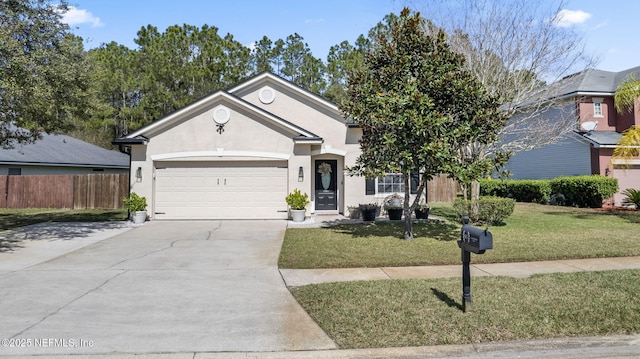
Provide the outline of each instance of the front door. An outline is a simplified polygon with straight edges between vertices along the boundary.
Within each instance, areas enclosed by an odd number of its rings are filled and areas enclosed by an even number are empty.
[[[338,199],[337,192],[337,160],[315,160],[315,210],[337,210],[337,203]]]

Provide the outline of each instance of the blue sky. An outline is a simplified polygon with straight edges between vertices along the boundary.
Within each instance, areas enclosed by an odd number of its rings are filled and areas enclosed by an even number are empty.
[[[392,12],[398,14],[403,6],[419,7],[422,0],[407,1],[389,0],[221,0],[71,0],[72,10],[65,19],[73,28],[73,32],[84,38],[86,50],[111,41],[115,41],[132,49],[136,47],[134,40],[139,29],[149,24],[157,27],[162,33],[168,26],[187,24],[199,27],[205,24],[217,27],[221,36],[231,33],[236,40],[247,46],[266,35],[273,41],[297,33],[302,36],[315,56],[325,61],[330,47],[347,39],[352,44],[360,34],[365,34],[387,14]],[[640,12],[640,1],[610,0],[606,2],[591,0],[574,0],[564,3],[566,25],[585,37],[587,50],[600,58],[596,68],[611,71],[620,71],[640,65],[640,48],[636,34],[637,17]]]

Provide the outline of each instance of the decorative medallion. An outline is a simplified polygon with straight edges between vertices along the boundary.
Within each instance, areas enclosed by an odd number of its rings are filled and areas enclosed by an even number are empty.
[[[261,102],[265,104],[269,104],[273,102],[275,98],[275,91],[271,88],[267,86],[267,87],[262,88],[259,93],[259,98]]]
[[[224,125],[229,121],[230,117],[230,113],[229,109],[223,106],[219,106],[213,110],[213,119],[217,126],[217,131],[220,135],[224,130]]]

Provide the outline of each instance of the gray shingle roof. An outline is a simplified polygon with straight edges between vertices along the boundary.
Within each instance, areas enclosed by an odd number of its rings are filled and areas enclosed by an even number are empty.
[[[558,83],[559,87],[558,93],[561,95],[567,95],[582,92],[610,93],[613,94],[620,83],[630,75],[633,75],[640,80],[640,66],[620,72],[613,72],[594,69],[589,69],[579,73],[574,74],[564,78]]]
[[[575,131],[589,141],[597,145],[602,146],[615,146],[622,136],[620,133],[613,131],[601,131],[583,132],[579,132]]]
[[[77,139],[66,135],[43,134],[41,139],[32,144],[16,144],[13,149],[0,149],[0,164],[15,163],[24,163],[73,166],[90,167],[129,168],[129,155],[117,151],[109,150]]]

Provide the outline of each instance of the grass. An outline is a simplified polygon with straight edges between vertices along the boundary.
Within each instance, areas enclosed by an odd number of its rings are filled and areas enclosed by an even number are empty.
[[[43,222],[92,222],[115,221],[121,221],[127,218],[127,210],[76,210],[54,209],[0,209],[0,230],[6,230]]]
[[[640,270],[616,271],[537,275],[526,279],[499,277],[480,277],[472,279],[473,311],[464,314],[460,305],[462,292],[460,279],[370,281],[316,284],[291,289],[294,296],[303,307],[341,348],[390,347],[477,343],[482,342],[577,336],[628,334],[640,332],[640,303],[637,299],[640,277]]]
[[[439,205],[431,208],[432,215],[445,219],[445,223],[415,223],[414,230],[416,235],[413,241],[401,240],[404,228],[403,223],[379,222],[371,224],[350,224],[338,225],[328,228],[293,228],[287,229],[279,261],[280,268],[336,268],[460,264],[460,251],[456,243],[460,235],[460,229],[455,213],[450,205]],[[473,255],[472,263],[489,263],[601,257],[612,257],[640,255],[640,211],[609,211],[551,206],[523,203],[518,203],[514,212],[506,221],[505,226],[490,227],[494,242],[494,248],[483,255]]]

